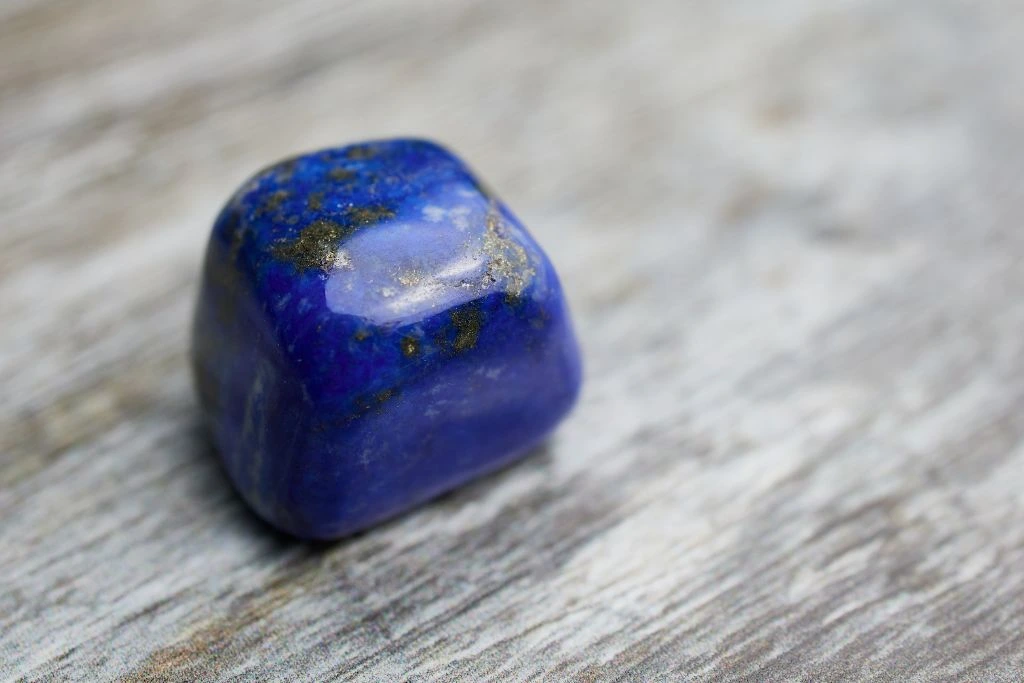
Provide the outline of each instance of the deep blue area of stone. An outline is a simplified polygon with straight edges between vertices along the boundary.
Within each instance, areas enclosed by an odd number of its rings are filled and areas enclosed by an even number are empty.
[[[232,482],[258,514],[289,533],[308,538],[334,538],[358,531],[523,456],[541,441],[569,411],[580,388],[580,357],[559,281],[547,257],[511,212],[454,155],[434,143],[417,140],[389,140],[320,151],[281,162],[258,173],[237,191],[217,218],[207,252],[194,326],[193,361],[201,403],[217,448]]]

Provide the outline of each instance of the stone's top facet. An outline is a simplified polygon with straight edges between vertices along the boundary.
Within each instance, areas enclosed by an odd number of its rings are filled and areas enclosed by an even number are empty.
[[[232,197],[214,225],[195,326],[195,362],[201,393],[221,455],[238,488],[264,517],[300,535],[330,537],[359,528],[506,462],[544,436],[569,409],[580,384],[579,358],[557,277],[545,255],[504,205],[481,185],[462,162],[438,145],[415,139],[374,142],[312,153],[279,163],[257,174]]]

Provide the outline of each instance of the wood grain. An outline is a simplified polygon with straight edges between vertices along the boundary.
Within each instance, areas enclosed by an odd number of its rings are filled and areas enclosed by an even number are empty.
[[[1012,0],[622,2],[436,2],[9,0],[0,14],[0,680],[868,680],[1024,681],[1024,6]],[[521,215],[558,265],[573,304],[588,363],[581,405],[546,448],[521,464],[348,542],[311,546],[277,535],[250,515],[227,485],[199,424],[185,361],[198,264],[212,217],[227,194],[255,168],[296,151],[395,134],[432,136],[462,152]]]

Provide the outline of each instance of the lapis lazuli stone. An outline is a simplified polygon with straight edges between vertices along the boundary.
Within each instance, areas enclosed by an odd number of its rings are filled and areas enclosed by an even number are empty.
[[[299,537],[328,539],[358,531],[521,457],[545,437],[568,412],[577,395],[581,377],[579,353],[559,281],[549,260],[516,218],[454,155],[434,143],[391,139],[305,154],[265,169],[240,187],[216,220],[207,252],[194,328],[193,361],[200,398],[216,446],[233,483],[259,516]]]

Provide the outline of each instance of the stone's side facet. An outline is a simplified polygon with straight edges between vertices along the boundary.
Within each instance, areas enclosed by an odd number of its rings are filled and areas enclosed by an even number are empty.
[[[353,533],[521,457],[547,435],[568,412],[578,393],[581,377],[579,353],[559,282],[549,260],[510,211],[481,185],[462,162],[438,145],[416,139],[367,143],[302,155],[259,172],[232,197],[216,221],[207,253],[194,327],[193,362],[201,402],[223,462],[236,487],[261,517],[296,536],[327,539]]]

